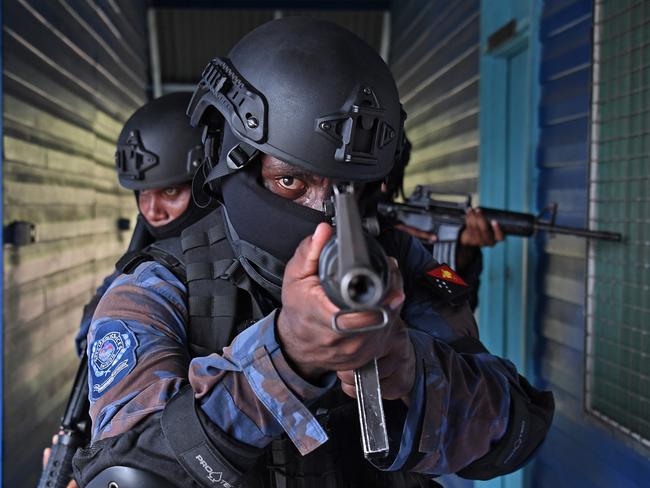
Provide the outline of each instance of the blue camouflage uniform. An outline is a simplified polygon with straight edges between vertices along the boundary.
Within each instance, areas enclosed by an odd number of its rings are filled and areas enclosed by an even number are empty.
[[[96,289],[95,293],[89,302],[84,307],[79,330],[75,339],[75,344],[77,355],[81,357],[86,344],[87,336],[92,320],[95,311],[99,301],[104,294],[113,282],[120,274],[117,270],[105,277],[101,285]]]
[[[335,373],[331,373],[316,384],[308,383],[294,371],[284,356],[275,333],[276,310],[237,335],[221,354],[191,358],[188,349],[186,325],[188,318],[186,286],[157,261],[140,264],[131,274],[118,276],[100,302],[88,334],[89,380],[93,445],[89,455],[75,462],[78,480],[83,481],[107,466],[105,459],[121,462],[111,451],[120,449],[121,460],[130,449],[149,450],[150,457],[167,460],[156,468],[158,472],[167,470],[167,477],[184,486],[194,486],[190,478],[174,466],[175,460],[160,438],[158,417],[171,397],[189,382],[205,419],[240,446],[261,449],[286,432],[301,454],[309,453],[327,441],[327,435],[312,412],[319,399],[332,388],[338,388]],[[431,263],[431,257],[418,241],[403,235],[397,258],[405,286],[406,300],[402,310],[402,318],[409,328],[417,360],[416,380],[411,392],[409,406],[404,415],[387,418],[390,431],[398,433],[387,462],[377,463],[383,470],[399,470],[403,468],[433,476],[456,472],[487,453],[504,434],[508,425],[511,388],[518,388],[518,376],[512,363],[487,353],[461,354],[450,348],[449,343],[458,339],[478,336],[476,325],[467,307],[461,306],[446,314],[434,310],[429,289],[418,284],[418,278]],[[125,441],[130,431],[149,432],[152,445],[144,447],[136,441]]]

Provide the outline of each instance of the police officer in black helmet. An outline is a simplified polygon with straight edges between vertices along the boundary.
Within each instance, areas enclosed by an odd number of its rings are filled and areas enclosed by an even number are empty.
[[[481,247],[491,247],[504,240],[505,236],[498,223],[494,220],[489,222],[481,212],[480,208],[469,207],[466,211],[464,225],[459,228],[455,226],[446,227],[443,233],[444,237],[442,241],[437,234],[399,223],[393,224],[396,228],[417,238],[431,251],[433,256],[437,261],[446,263],[455,268],[471,290],[467,298],[473,313],[478,305],[478,292],[483,265]],[[410,159],[411,145],[409,140],[405,136],[402,151],[382,186],[382,198],[384,202],[389,203],[399,197],[406,199],[403,186],[406,167]]]
[[[120,185],[134,191],[138,208],[137,224],[129,247],[130,253],[140,251],[155,242],[172,237],[177,237],[186,226],[197,221],[211,210],[198,207],[191,196],[191,184],[203,158],[202,129],[188,125],[185,113],[191,97],[189,93],[172,93],[151,101],[134,112],[125,124],[118,138],[115,156],[116,168]],[[77,353],[81,355],[92,316],[99,301],[120,272],[116,271],[105,278],[91,300],[85,307],[76,341]],[[45,464],[49,455],[49,448],[44,452]]]
[[[173,237],[178,237],[183,229],[209,213],[211,209],[199,207],[192,197],[192,182],[203,159],[202,129],[188,125],[185,113],[191,95],[187,93],[171,93],[149,102],[134,112],[124,125],[118,138],[115,155],[116,168],[120,185],[134,191],[138,210],[137,221],[129,251],[140,251],[154,242]],[[77,341],[78,351],[86,336],[94,310],[99,300],[120,272],[119,270],[106,278],[91,301],[85,308]]]
[[[172,93],[151,101],[136,111],[125,124],[120,134],[115,155],[119,181],[124,188],[134,190],[140,213],[144,218],[146,229],[155,240],[178,236],[185,227],[205,215],[208,211],[198,206],[191,197],[191,183],[203,159],[202,129],[188,126],[185,112],[190,96],[186,93]]]
[[[478,340],[477,328],[466,305],[432,304],[430,290],[421,283],[435,264],[417,240],[386,228],[377,239],[390,257],[388,291],[382,304],[390,324],[382,330],[343,336],[331,329],[332,316],[340,310],[326,297],[317,275],[319,254],[333,233],[323,206],[337,181],[355,182],[361,212],[370,217],[382,183],[398,154],[403,117],[392,75],[376,53],[352,33],[323,21],[290,17],[263,25],[240,41],[227,58],[213,60],[206,69],[188,110],[194,125],[207,125],[206,157],[212,169],[207,180],[209,191],[223,199],[220,207],[182,233],[179,255],[185,274],[171,271],[160,261],[142,262],[118,278],[99,306],[88,334],[93,444],[75,457],[75,474],[82,485],[99,486],[122,469],[164,478],[175,486],[320,487],[435,487],[434,476],[451,473],[482,480],[518,469],[544,439],[552,414],[552,395],[532,388],[510,363],[489,354]],[[386,458],[365,460],[361,450],[352,371],[377,356],[390,445]],[[214,151],[211,119],[217,111],[226,121],[221,153]],[[349,316],[351,328],[374,324],[376,316],[361,312]]]

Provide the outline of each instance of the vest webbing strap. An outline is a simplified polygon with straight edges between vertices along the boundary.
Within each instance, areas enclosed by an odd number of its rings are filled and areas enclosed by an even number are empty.
[[[188,305],[189,303],[189,312],[190,316],[217,317],[234,317],[236,310],[236,301],[234,296],[227,295],[225,296],[212,296],[208,297],[204,296],[189,296]]]
[[[121,273],[128,274],[132,273],[140,264],[151,261],[155,261],[165,266],[171,272],[182,282],[186,281],[185,269],[182,262],[172,255],[170,253],[156,249],[150,246],[144,250],[125,253],[116,263],[116,270]]]
[[[151,259],[150,258],[149,255],[144,253],[141,251],[130,251],[132,252],[127,252],[117,261],[115,266],[117,271],[123,273],[130,274],[138,265]]]
[[[235,325],[235,321],[233,317],[197,317],[192,326],[192,339],[191,348],[199,349],[205,353],[201,356],[206,356],[214,352],[221,353],[223,348],[229,344],[231,339],[230,335],[232,331],[236,329]]]
[[[222,278],[227,280],[230,276],[239,265],[238,261],[231,259],[225,259],[209,263],[191,263],[186,266],[187,281],[202,280],[210,280]]]
[[[268,291],[278,300],[280,300],[281,294],[281,286],[278,285],[270,281],[260,274],[251,264],[247,259],[242,259],[241,264],[246,273],[241,274],[245,276],[241,279],[235,279],[234,281],[239,288],[246,289],[245,286],[249,287],[248,289],[252,290],[252,284],[250,280],[247,280],[248,284],[243,284],[243,280],[246,279],[245,275],[247,273],[260,285]]]
[[[234,243],[234,247],[237,252],[271,275],[273,280],[277,283],[281,283],[284,274],[285,264],[271,255],[263,251],[257,247],[245,241],[238,241]]]
[[[207,230],[207,232],[196,233],[196,234],[183,235],[181,242],[181,245],[183,252],[198,247],[211,245],[226,238],[223,226],[214,226]]]
[[[163,249],[158,249],[153,246],[148,250],[148,253],[154,260],[163,264],[182,282],[186,281],[186,276],[184,266],[182,262],[174,256]]]

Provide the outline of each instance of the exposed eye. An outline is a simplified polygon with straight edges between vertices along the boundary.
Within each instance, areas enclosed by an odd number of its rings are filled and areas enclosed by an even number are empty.
[[[174,186],[172,187],[168,187],[164,188],[163,192],[165,196],[173,197],[179,194],[179,188]]]
[[[271,184],[267,186],[271,191],[285,198],[293,200],[301,197],[307,189],[307,185],[304,181],[297,177],[289,175],[279,175],[274,177]]]
[[[302,193],[306,189],[307,185],[303,180],[294,176],[285,175],[278,177],[277,176],[276,181],[277,185],[281,191],[288,191],[294,193]]]
[[[277,180],[281,186],[287,189],[292,190],[298,189],[305,184],[298,180],[292,176],[283,176]]]

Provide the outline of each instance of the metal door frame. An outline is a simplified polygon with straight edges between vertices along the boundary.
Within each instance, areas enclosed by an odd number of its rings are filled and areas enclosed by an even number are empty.
[[[2,356],[2,360],[0,363],[0,460],[0,484],[2,484],[3,477],[4,443],[4,348],[4,279],[1,287],[0,285],[0,349]],[[0,75],[0,168],[1,172],[0,197],[0,209],[4,217],[3,195],[4,183],[4,129],[3,125],[4,119],[4,106],[3,77]],[[4,239],[3,237],[0,253],[0,269],[4,278]],[[0,35],[0,74],[3,70],[3,36]],[[4,26],[3,19],[3,1],[0,0],[0,26]]]

